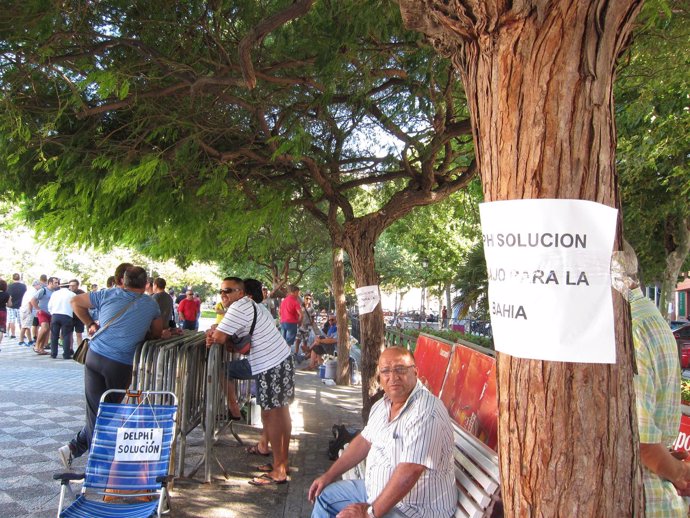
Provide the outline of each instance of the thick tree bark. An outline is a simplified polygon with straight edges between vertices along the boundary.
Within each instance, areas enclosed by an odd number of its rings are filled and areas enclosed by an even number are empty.
[[[347,312],[345,292],[344,258],[343,249],[335,246],[332,251],[332,281],[333,293],[335,301],[337,326],[338,330],[338,360],[336,382],[339,385],[348,385],[350,380],[349,371],[349,354],[350,350],[349,341],[348,319]]]
[[[661,311],[664,316],[669,319],[668,309],[671,304],[675,305],[674,301],[675,291],[681,269],[690,252],[690,218],[678,218],[668,224],[671,226],[670,239],[666,240],[673,243],[673,250],[667,250],[666,265],[662,281],[661,296]],[[675,316],[677,317],[677,308],[674,309]]]
[[[373,397],[379,388],[376,379],[376,371],[378,359],[384,347],[385,324],[380,303],[371,314],[359,315],[360,323],[360,345],[362,350],[361,363],[363,408],[362,413],[364,422],[367,422],[371,407],[375,401]],[[379,285],[379,278],[375,266],[375,243],[382,229],[371,224],[363,226],[361,221],[353,221],[345,224],[342,240],[343,247],[350,258],[356,287]]]
[[[612,90],[614,62],[624,46],[641,2],[637,0],[523,1],[517,2],[458,0],[450,3],[439,0],[399,0],[407,26],[426,32],[438,50],[449,55],[462,76],[472,118],[476,154],[486,201],[529,198],[563,198],[592,200],[611,206],[619,207],[614,159],[615,139]],[[641,516],[643,512],[637,429],[632,382],[632,347],[629,328],[629,310],[619,294],[614,294],[617,365],[577,364],[528,360],[498,354],[499,428],[499,450],[503,497],[508,517],[586,517]]]

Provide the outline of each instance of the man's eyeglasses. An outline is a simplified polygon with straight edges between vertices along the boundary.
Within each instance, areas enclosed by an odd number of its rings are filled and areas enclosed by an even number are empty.
[[[379,371],[379,374],[384,377],[390,377],[394,373],[399,376],[402,376],[406,374],[410,368],[416,367],[414,364],[409,366],[396,366],[392,368],[385,368]]]
[[[225,289],[220,289],[218,293],[221,294],[230,294],[234,292],[239,292],[243,290],[239,288],[223,288]]]

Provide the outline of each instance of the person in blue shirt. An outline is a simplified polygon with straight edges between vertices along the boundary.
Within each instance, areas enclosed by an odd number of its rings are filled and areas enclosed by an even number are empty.
[[[312,345],[310,352],[310,363],[307,370],[313,370],[317,369],[319,365],[323,363],[323,355],[328,354],[333,355],[337,346],[338,338],[336,319],[332,314],[328,319],[329,326],[325,336],[317,337]]]
[[[71,302],[73,310],[77,317],[86,323],[87,331],[91,338],[85,364],[84,378],[86,403],[86,422],[84,426],[70,442],[58,450],[61,459],[66,468],[70,468],[73,458],[79,457],[89,450],[96,417],[101,397],[108,389],[127,389],[131,381],[133,361],[137,346],[145,339],[170,338],[170,330],[163,330],[159,306],[152,298],[144,295],[147,278],[146,271],[141,267],[131,266],[125,270],[122,284],[110,289],[76,295]],[[99,322],[92,321],[89,311],[92,307],[98,310]],[[116,403],[123,398],[119,396],[107,400]]]

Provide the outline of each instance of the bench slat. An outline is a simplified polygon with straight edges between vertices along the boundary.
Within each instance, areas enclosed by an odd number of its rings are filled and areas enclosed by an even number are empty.
[[[480,507],[485,508],[490,504],[491,500],[490,496],[475,480],[470,477],[461,469],[456,467],[455,474],[456,481],[460,486],[464,488],[466,493],[474,499]],[[489,490],[493,493],[497,487],[497,486]]]
[[[456,449],[459,449],[476,464],[481,467],[484,471],[496,481],[500,481],[500,472],[498,466],[498,459],[497,455],[487,455],[487,452],[481,449],[476,439],[471,439],[467,436],[460,433],[455,433],[454,438]]]
[[[481,487],[488,493],[493,493],[499,484],[484,472],[469,458],[465,456],[463,451],[455,449],[454,456],[457,465],[459,465],[466,473],[472,477],[474,485]]]
[[[484,509],[480,508],[469,495],[465,492],[464,488],[458,486],[458,505],[462,508],[469,518],[481,518],[484,514]]]

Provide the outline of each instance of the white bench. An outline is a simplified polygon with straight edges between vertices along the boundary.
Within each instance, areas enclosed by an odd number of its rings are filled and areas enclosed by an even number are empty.
[[[455,463],[455,476],[458,489],[458,508],[455,514],[455,518],[495,518],[503,516],[503,509],[500,494],[500,477],[497,454],[483,443],[453,422],[455,449],[454,453]]]
[[[454,518],[503,518],[503,508],[500,493],[500,477],[497,454],[483,443],[453,422],[454,440],[455,445],[454,454],[456,483],[458,491],[457,509]],[[362,462],[342,475],[343,480],[364,478],[366,462]]]

